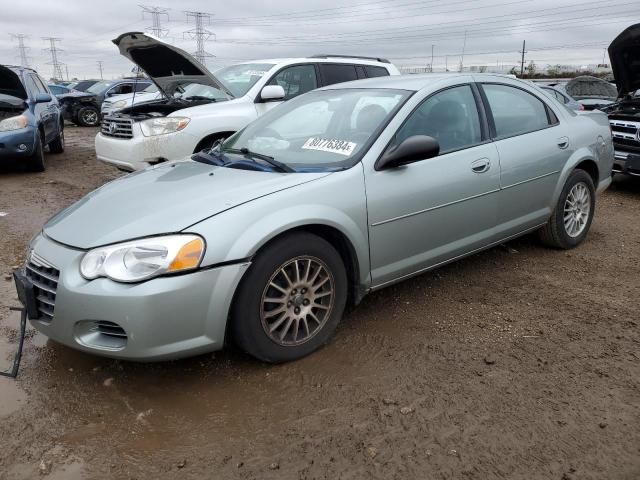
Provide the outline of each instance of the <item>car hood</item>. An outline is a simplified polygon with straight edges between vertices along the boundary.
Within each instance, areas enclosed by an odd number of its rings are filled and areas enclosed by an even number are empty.
[[[0,65],[0,89],[4,94],[13,96],[24,100],[28,100],[28,95],[17,73],[6,67]]]
[[[636,24],[627,28],[615,38],[609,46],[608,51],[614,76],[617,84],[619,97],[632,93],[640,88],[640,24]]]
[[[127,32],[112,41],[119,49],[121,54],[140,67],[167,97],[171,98],[179,86],[190,83],[197,83],[214,87],[227,93],[233,99],[233,94],[202,64],[186,52],[151,35],[140,32]]]
[[[178,232],[209,217],[261,197],[304,183],[321,178],[331,173],[285,173],[259,172],[219,167],[188,160],[164,164],[119,178],[90,193],[74,204],[52,217],[44,226],[44,234],[56,241],[76,248],[85,249],[147,236]]]
[[[610,83],[597,77],[587,76],[578,76],[568,82],[565,86],[565,91],[576,100],[580,100],[589,98],[596,99],[604,99],[615,100],[617,96],[616,88]]]

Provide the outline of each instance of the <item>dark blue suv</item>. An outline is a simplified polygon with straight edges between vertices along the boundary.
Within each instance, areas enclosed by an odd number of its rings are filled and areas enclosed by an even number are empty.
[[[53,96],[37,73],[33,69],[20,67],[0,65],[0,163],[7,158],[25,162],[31,171],[43,171],[45,167],[44,148],[48,145],[50,153],[62,153],[64,149],[64,120],[57,99]]]

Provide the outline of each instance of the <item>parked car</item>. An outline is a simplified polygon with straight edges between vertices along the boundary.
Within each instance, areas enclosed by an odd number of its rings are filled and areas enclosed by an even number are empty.
[[[634,176],[640,176],[640,99],[637,94],[640,87],[640,73],[636,66],[640,60],[640,23],[629,27],[616,37],[609,47],[609,55],[618,88],[618,95],[617,102],[604,109],[608,113],[612,131],[615,150],[615,160],[613,171]]]
[[[143,90],[137,93],[115,95],[102,102],[101,113],[104,116],[109,115],[129,107],[143,103],[163,98],[161,93],[155,84],[152,84]]]
[[[563,104],[568,108],[575,111],[581,111],[585,110],[584,106],[580,103],[571,97],[567,94],[553,87],[542,85],[539,87]]]
[[[45,167],[45,147],[48,146],[50,153],[60,153],[64,151],[64,121],[57,101],[35,70],[28,68],[4,65],[0,65],[0,161],[8,159],[17,159],[27,164],[32,171],[43,171]]]
[[[538,229],[545,244],[560,249],[574,248],[585,239],[594,214],[596,195],[610,185],[613,149],[607,116],[601,112],[578,116],[524,81],[493,75],[448,74],[367,79],[314,90],[273,109],[210,151],[199,152],[189,159],[162,164],[108,183],[50,219],[31,244],[26,270],[16,272],[16,284],[35,328],[56,341],[87,352],[123,359],[160,360],[219,350],[228,337],[258,359],[280,363],[310,354],[330,339],[348,303],[358,303],[365,294]]]
[[[97,103],[96,95],[86,92],[75,91],[75,92],[65,94],[57,96],[63,111],[64,118],[79,126],[88,127],[94,127],[100,125],[100,114]]]
[[[166,161],[180,159],[211,146],[217,141],[229,136],[280,103],[321,86],[368,77],[394,75],[399,73],[395,66],[383,59],[321,55],[305,58],[267,59],[232,65],[213,73],[183,50],[142,33],[124,33],[114,40],[121,54],[141,67],[164,95],[160,101],[142,103],[105,117],[95,143],[98,160],[111,164],[123,170],[133,171]]]
[[[589,76],[579,76],[563,84],[558,84],[555,88],[579,102],[583,105],[585,110],[589,110],[600,109],[614,102],[617,96],[616,87],[610,83],[597,77]]]
[[[130,78],[126,79],[100,81],[95,83],[86,89],[86,92],[96,95],[96,101],[99,109],[105,99],[122,94],[129,94],[134,92],[140,92],[147,88],[151,83],[147,78]]]

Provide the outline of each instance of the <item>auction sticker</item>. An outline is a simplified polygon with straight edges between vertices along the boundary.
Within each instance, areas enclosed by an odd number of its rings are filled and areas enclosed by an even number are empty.
[[[302,145],[302,149],[316,150],[339,154],[347,156],[351,155],[358,144],[349,141],[336,139],[330,139],[318,137],[311,137]]]

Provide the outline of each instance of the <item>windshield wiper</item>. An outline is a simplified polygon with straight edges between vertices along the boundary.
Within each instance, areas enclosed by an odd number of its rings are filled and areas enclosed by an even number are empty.
[[[247,147],[243,147],[239,149],[229,149],[224,151],[230,153],[242,154],[246,157],[252,159],[259,159],[264,161],[275,168],[277,172],[278,171],[284,173],[295,173],[295,170],[284,163],[277,161],[273,157],[255,152],[250,151]]]
[[[225,162],[222,160],[222,156],[218,154],[213,153],[213,149],[208,152],[205,149],[191,156],[191,159],[198,162],[203,163],[219,166],[224,166]]]
[[[182,97],[180,98],[183,100],[189,101],[194,100],[204,100],[212,102],[218,101],[214,98],[198,95],[192,95],[194,96]]]

